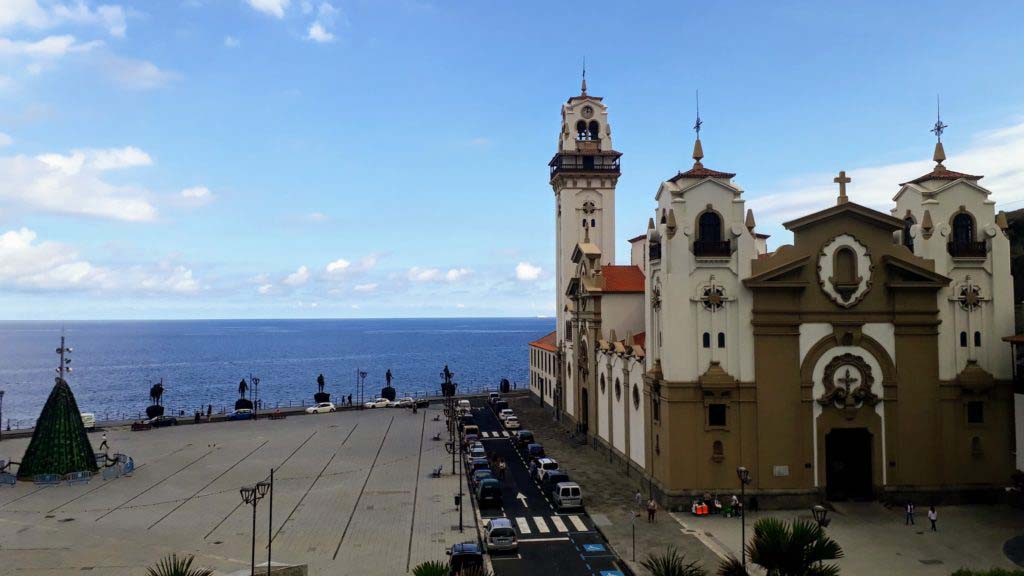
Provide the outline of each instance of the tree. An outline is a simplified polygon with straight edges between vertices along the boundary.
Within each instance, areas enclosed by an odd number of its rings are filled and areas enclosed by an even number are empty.
[[[763,568],[769,576],[837,576],[840,572],[837,564],[824,562],[843,558],[843,552],[839,544],[827,536],[815,522],[797,520],[790,523],[771,517],[759,519],[754,527],[754,537],[745,547],[750,562]],[[745,576],[747,573],[738,559],[731,558],[721,564],[718,571],[719,576]]]
[[[448,564],[440,561],[428,561],[415,566],[412,571],[413,576],[448,576]]]
[[[194,556],[190,555],[179,559],[176,554],[171,554],[161,559],[155,566],[147,568],[147,576],[213,576],[213,571],[209,569],[199,568],[192,568],[192,564],[194,560]]]
[[[69,473],[84,471],[97,472],[98,468],[94,452],[86,432],[73,392],[65,380],[58,378],[36,423],[32,438],[19,466],[18,477],[22,479],[32,479],[35,475],[50,474],[64,475]]]
[[[652,576],[704,576],[708,573],[694,561],[686,563],[685,554],[680,554],[676,548],[668,548],[663,554],[649,554],[647,558],[641,562],[642,566],[651,572]]]

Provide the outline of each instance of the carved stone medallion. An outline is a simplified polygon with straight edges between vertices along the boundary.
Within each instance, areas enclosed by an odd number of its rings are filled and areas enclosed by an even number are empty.
[[[842,411],[846,419],[853,419],[858,409],[863,405],[873,406],[880,402],[878,396],[872,392],[871,388],[874,381],[870,366],[862,357],[849,353],[845,353],[832,359],[825,367],[822,380],[825,390],[824,394],[816,400],[824,407],[833,406]]]

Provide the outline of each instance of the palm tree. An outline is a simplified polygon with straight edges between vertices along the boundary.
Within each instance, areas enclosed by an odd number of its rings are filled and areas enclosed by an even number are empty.
[[[662,554],[649,554],[647,558],[641,562],[641,565],[649,571],[654,576],[706,576],[707,572],[694,561],[687,563],[685,560],[685,554],[680,554],[676,548],[669,548]]]
[[[838,576],[840,570],[836,564],[825,564],[826,561],[835,560],[843,557],[843,552],[839,544],[827,536],[815,522],[795,520],[791,524],[775,518],[769,517],[758,520],[754,528],[754,537],[745,547],[751,563],[758,565],[765,570],[768,576]],[[739,560],[731,558],[721,564],[718,571],[719,576],[743,576],[747,574]]]
[[[448,566],[446,563],[438,561],[428,561],[415,566],[412,571],[413,576],[448,576]]]
[[[161,559],[154,567],[147,568],[147,576],[213,576],[212,570],[201,568],[192,568],[194,556],[190,555],[183,558],[178,558],[176,554],[171,554]]]

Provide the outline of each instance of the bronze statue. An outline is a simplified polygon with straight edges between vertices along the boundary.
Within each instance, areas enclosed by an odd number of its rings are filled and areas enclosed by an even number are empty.
[[[449,369],[448,365],[446,364],[442,373],[440,374],[443,376],[445,384],[452,384],[452,379],[454,375]]]
[[[391,384],[393,377],[392,373],[390,369],[387,369],[385,376],[386,382],[387,387],[391,387]]]
[[[246,393],[249,387],[244,377],[240,382],[238,386],[238,390],[241,398],[245,398]]]
[[[161,381],[153,385],[150,390],[150,398],[151,402],[155,405],[160,405],[164,389],[163,385]]]
[[[318,376],[317,381],[319,394],[324,392],[325,384],[325,379],[323,374],[322,373]]]

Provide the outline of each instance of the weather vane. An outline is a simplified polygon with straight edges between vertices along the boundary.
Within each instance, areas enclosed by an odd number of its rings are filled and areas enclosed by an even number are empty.
[[[693,128],[697,135],[698,140],[700,136],[700,131],[703,123],[700,117],[699,110],[699,89],[696,93],[696,108],[697,114],[695,123]]]
[[[942,143],[941,142],[941,137],[944,130],[948,125],[944,124],[941,120],[941,112],[939,96],[937,94],[937,120],[933,127],[930,131],[936,135],[938,142]]]
[[[585,54],[583,57],[582,72],[581,93],[585,95],[587,90],[586,81],[586,65]]]

